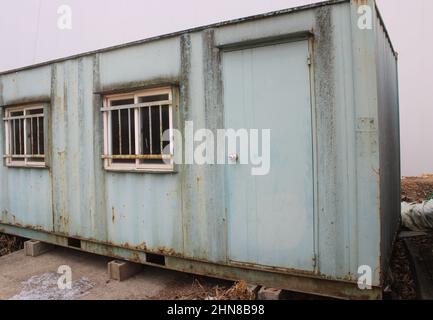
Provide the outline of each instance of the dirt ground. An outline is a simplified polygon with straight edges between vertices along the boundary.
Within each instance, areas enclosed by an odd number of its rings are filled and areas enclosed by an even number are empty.
[[[421,202],[427,200],[433,199],[433,175],[424,175],[420,177],[406,177],[402,178],[401,185],[401,197],[402,201],[409,202],[409,203],[416,202]]]
[[[413,274],[411,267],[410,259],[408,254],[407,249],[402,239],[398,239],[395,245],[394,250],[393,256],[391,262],[391,291],[391,295],[390,299],[395,300],[415,300],[417,297],[415,280]]]
[[[162,299],[181,300],[251,300],[256,298],[245,282],[234,282],[197,276],[185,273],[147,266],[143,266],[142,271],[131,278],[121,282],[109,279],[107,272],[107,263],[113,259],[67,248],[55,247],[54,249],[39,256],[33,257],[26,256],[22,250],[0,257],[0,300],[124,300],[158,300]],[[58,271],[61,266],[67,266],[71,272],[72,282],[69,290],[61,290],[58,286],[59,277],[62,271]]]

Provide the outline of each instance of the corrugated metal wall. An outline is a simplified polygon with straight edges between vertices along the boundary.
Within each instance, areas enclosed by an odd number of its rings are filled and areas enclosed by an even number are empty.
[[[398,82],[398,59],[383,23],[379,16],[379,12],[377,10],[375,20],[376,60],[377,74],[378,109],[379,113],[380,172],[381,184],[381,212],[383,221],[382,225],[381,248],[382,265],[386,266],[392,253],[392,245],[399,227],[400,217],[400,180],[401,174],[400,151],[399,101]]]
[[[370,265],[374,271],[373,285],[380,285],[381,257],[389,256],[391,239],[397,222],[394,213],[398,199],[398,150],[396,90],[396,67],[382,32],[363,33],[357,27],[359,1],[337,3],[233,24],[225,24],[90,54],[0,76],[0,105],[39,101],[48,103],[48,118],[47,158],[48,170],[0,167],[0,225],[22,226],[124,247],[226,264],[228,260],[227,248],[226,193],[223,166],[178,165],[175,173],[153,174],[120,173],[104,171],[103,167],[101,93],[164,84],[176,84],[179,88],[179,104],[175,109],[175,126],[184,131],[184,120],[193,121],[196,129],[207,128],[214,130],[224,127],[224,111],[221,72],[221,50],[224,46],[266,41],[270,38],[282,38],[308,32],[312,33],[312,92],[315,157],[314,162],[314,245],[316,249],[316,274],[338,279],[356,280],[359,265]],[[4,142],[4,128],[1,122],[0,140]]]

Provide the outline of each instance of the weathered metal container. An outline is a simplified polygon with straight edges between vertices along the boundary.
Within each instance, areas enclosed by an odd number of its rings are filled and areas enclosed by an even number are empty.
[[[3,108],[0,135],[5,158],[0,170],[0,231],[95,253],[187,272],[249,282],[297,291],[342,298],[380,298],[399,221],[400,169],[397,57],[373,0],[327,2],[206,26],[1,73],[0,78],[0,104]],[[248,164],[222,165],[176,164],[169,170],[113,170],[106,166],[113,161],[104,137],[110,132],[104,119],[106,96],[163,87],[171,91],[172,127],[185,134],[187,121],[193,122],[195,128],[221,129],[230,128],[271,129],[270,168],[268,175],[252,176]],[[13,138],[21,138],[19,123],[24,124],[27,143],[44,145],[44,165],[14,166]],[[34,116],[31,110],[24,113],[31,119],[22,120],[11,107],[42,106],[43,116]],[[368,281],[368,268],[372,270],[372,289],[360,290],[357,285],[360,269]],[[27,165],[39,159],[22,156]],[[44,140],[36,140],[36,125]]]

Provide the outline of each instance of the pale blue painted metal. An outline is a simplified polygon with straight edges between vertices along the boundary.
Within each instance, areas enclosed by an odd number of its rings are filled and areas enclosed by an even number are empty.
[[[399,227],[400,215],[394,214],[400,211],[400,205],[395,199],[401,195],[400,185],[401,167],[400,161],[396,161],[400,153],[399,106],[398,69],[397,56],[393,49],[390,39],[377,8],[374,19],[377,77],[378,107],[379,138],[380,154],[380,172],[381,194],[380,198],[382,219],[388,223],[381,223],[381,260],[382,265],[386,265],[392,253],[393,248],[392,244],[396,233]]]
[[[213,263],[217,266],[246,263],[262,270],[272,269],[284,273],[355,282],[359,265],[369,265],[374,271],[373,285],[381,287],[398,221],[400,162],[399,147],[397,65],[396,56],[376,9],[372,30],[362,30],[357,27],[359,5],[367,4],[374,8],[374,1],[351,0],[325,3],[199,28],[12,71],[0,74],[0,106],[36,102],[47,103],[47,169],[19,169],[0,166],[0,229],[45,240],[53,238],[58,244],[67,245],[61,236],[83,239],[84,250],[101,244],[113,246],[112,252],[129,259],[136,252],[159,252],[166,255]],[[270,127],[273,147],[272,168],[281,172],[260,180],[244,174],[247,168],[218,166],[178,165],[174,174],[118,173],[104,171],[101,156],[103,152],[101,94],[163,84],[179,87],[179,101],[174,114],[174,126],[184,131],[184,121],[193,121],[195,129],[254,126]],[[269,103],[277,108],[275,112],[253,104],[253,112],[241,112],[235,107],[237,86],[227,85],[240,74],[235,71],[250,58],[253,68],[270,79],[255,77],[256,85],[275,85],[262,92],[254,86],[247,98],[261,104]],[[307,222],[301,229],[284,210],[298,213]],[[4,151],[4,123],[0,120],[0,140]],[[300,243],[291,247],[289,241],[294,231]],[[310,70],[304,59],[309,49],[311,56]],[[257,228],[257,233],[246,230],[249,226]],[[257,197],[245,193],[252,188]],[[50,232],[53,237],[35,230]],[[282,137],[287,132],[286,142]]]
[[[17,225],[34,227],[48,232],[52,231],[52,217],[50,213],[52,212],[51,201],[51,189],[50,176],[48,172],[39,170],[31,171],[24,169],[18,169],[13,172],[6,172],[4,177],[2,174],[1,193],[2,209],[0,218],[2,222]],[[2,133],[0,137],[4,137]]]
[[[136,81],[166,79],[178,79],[180,71],[180,47],[178,38],[173,38],[162,41],[157,41],[147,45],[128,47],[113,51],[107,52],[101,55],[100,62],[100,75],[102,88],[106,88],[117,84],[121,84]],[[113,68],[113,65],[119,63],[119,61],[125,61],[125,57],[128,57],[128,63],[121,63],[122,68]]]
[[[249,155],[242,154],[240,149],[228,150],[228,154],[238,154],[241,158],[237,163],[227,166],[226,189],[228,224],[229,259],[238,262],[310,271],[314,271],[314,225],[313,134],[310,92],[309,45],[307,40],[245,49],[223,53],[222,65],[225,119],[225,127],[236,129],[258,129],[259,144],[256,154],[252,154],[249,166],[241,164],[242,158]],[[258,165],[259,155],[264,151],[262,129],[269,129],[271,136],[269,174],[252,176],[253,163]]]
[[[31,101],[48,100],[50,99],[51,85],[51,66],[44,66],[39,68],[17,73],[9,73],[2,76],[2,99],[9,104],[13,103],[17,101],[26,100]]]

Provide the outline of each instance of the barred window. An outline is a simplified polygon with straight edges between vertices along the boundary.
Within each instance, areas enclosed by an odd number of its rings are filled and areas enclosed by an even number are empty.
[[[38,105],[39,106],[14,107],[5,109],[5,115],[4,120],[5,124],[6,150],[5,158],[7,166],[19,166],[38,167],[45,166],[45,139],[44,116],[44,106]]]
[[[109,170],[145,170],[168,171],[173,169],[172,114],[173,95],[171,88],[160,88],[140,91],[128,94],[105,96],[102,110],[104,122],[104,167]]]

